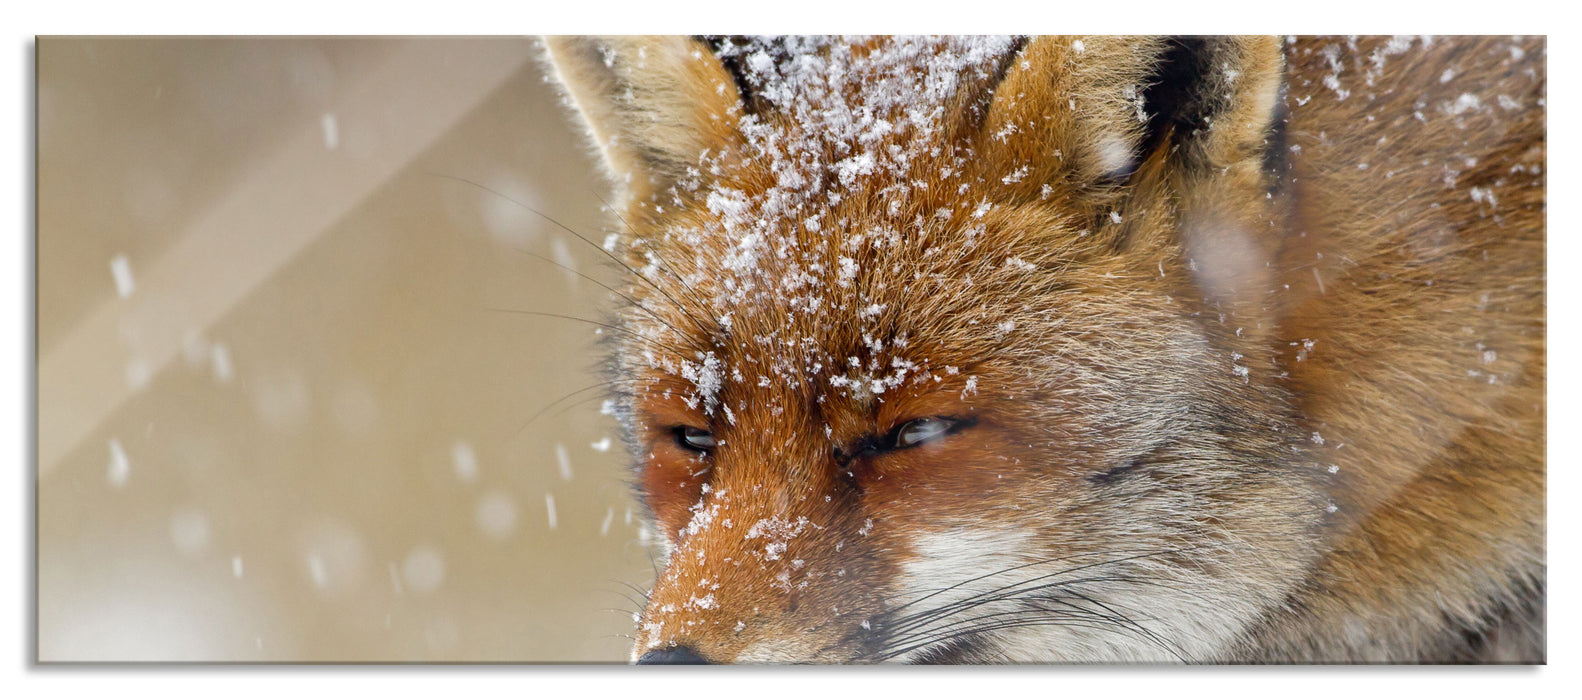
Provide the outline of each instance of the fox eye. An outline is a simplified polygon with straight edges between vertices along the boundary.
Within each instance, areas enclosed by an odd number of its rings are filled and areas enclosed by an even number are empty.
[[[913,446],[939,438],[950,432],[958,425],[958,421],[942,418],[932,417],[912,420],[904,424],[895,432],[894,447],[898,449]]]
[[[705,453],[713,449],[717,444],[716,438],[710,431],[688,426],[679,426],[674,429],[675,436],[679,445],[685,449],[696,452]]]

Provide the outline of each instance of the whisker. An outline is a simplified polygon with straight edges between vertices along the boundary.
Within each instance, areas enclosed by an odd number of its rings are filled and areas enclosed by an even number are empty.
[[[959,601],[911,616],[900,617],[899,628],[904,629],[973,606],[976,601],[998,595],[1035,582],[1041,581],[1100,566],[1122,563],[1128,561],[1169,554],[1196,548],[1191,547],[1179,549],[1152,551],[1148,553],[1097,562],[1074,567],[1001,586],[969,597]],[[1044,561],[1010,567],[962,582],[919,599],[919,601],[959,587],[967,583],[1045,563],[1073,558],[1091,555],[1072,555]],[[901,606],[895,609],[899,610],[907,606]],[[1038,590],[1038,586],[1028,590]]]
[[[1190,662],[1190,657],[1184,651],[1126,614],[1076,591],[1066,590],[1066,594],[1082,599],[1104,609],[1107,613],[1099,613],[1060,597],[1048,598],[1033,598],[1015,597],[1001,600],[1014,600],[1042,605],[1059,604],[1068,610],[1050,610],[1039,606],[1035,614],[1025,610],[1000,611],[953,622],[943,626],[886,640],[886,645],[903,644],[902,648],[880,653],[877,660],[885,660],[917,649],[973,634],[1000,629],[1060,623],[1066,626],[1083,626],[1105,631],[1122,631],[1147,642],[1169,653],[1181,662]],[[1075,625],[1069,624],[1072,619],[1109,623],[1109,628],[1093,624]],[[1008,623],[984,623],[1008,617],[1018,618]],[[1069,585],[1077,582],[1067,582],[1061,585]]]
[[[624,380],[617,379],[598,383],[574,391],[544,406],[530,417],[523,425],[518,428],[517,433],[519,434],[546,413],[558,405],[584,393],[621,384]]]
[[[687,335],[655,312],[642,304],[635,299],[619,291],[599,280],[568,266],[562,264],[545,256],[540,255],[518,248],[513,248],[516,252],[545,262],[572,273],[594,284],[619,297],[682,336]]]
[[[625,586],[638,595],[643,599],[645,603],[651,601],[651,595],[649,591],[629,582],[630,581],[619,581],[620,584]]]
[[[696,292],[686,281],[682,276],[672,270],[656,257],[653,261],[660,269],[668,274],[680,284],[680,288],[699,311],[707,312],[710,305],[697,296]],[[628,220],[620,214],[619,210],[614,207],[595,190],[593,194],[603,205],[605,209],[614,215],[624,228],[621,232],[631,236],[634,228]],[[685,307],[679,309],[701,327],[705,327],[697,317],[691,315]]]
[[[644,606],[640,604],[629,594],[623,591],[600,587],[591,590],[592,592],[605,595],[616,596],[624,600],[633,607],[631,609],[621,608],[604,608],[598,609],[602,612],[621,612],[627,615],[631,615],[635,613]],[[615,583],[615,581],[610,581],[610,583]]]
[[[1100,556],[1115,553],[1121,551],[1135,551],[1133,550],[1113,550],[1104,552],[1090,553],[1079,553],[1039,560],[1005,568],[961,581],[945,588],[936,590],[915,600],[900,605],[890,610],[892,614],[923,601],[980,580],[1031,567],[1087,556]]]
[[[1113,574],[1075,579],[1065,578],[1076,572],[1145,558],[1189,551],[1197,546],[1154,551],[1066,568],[1059,571],[1021,580],[970,596],[962,600],[881,622],[880,628],[887,634],[886,646],[901,643],[911,650],[977,630],[982,621],[1015,615],[1027,615],[1027,610],[1003,611],[961,620],[947,621],[949,617],[963,611],[997,602],[1046,605],[1057,604],[1069,609],[1060,612],[1068,618],[1074,615],[1083,619],[1108,623],[1112,628],[1144,640],[1183,661],[1189,660],[1184,651],[1128,615],[1073,588],[1079,584],[1110,581],[1126,581],[1159,585],[1155,582]],[[1027,568],[1087,554],[1059,557],[1005,568],[952,585],[900,606],[898,610],[969,583]],[[1099,612],[1073,602],[1073,597],[1104,610]],[[1044,591],[1055,591],[1053,596],[1034,595]],[[918,645],[917,640],[931,640]]]
[[[1031,612],[1026,609],[999,610],[998,611],[952,621],[943,625],[923,629],[903,635],[898,635],[886,640],[887,644],[898,643],[909,644],[918,639],[947,638],[960,629],[973,628],[975,623],[1008,617],[1025,616]],[[1071,611],[1063,611],[1038,608],[1037,613],[1062,613],[1085,619],[1099,620],[1118,624],[1118,619],[1085,610],[1069,605]],[[1065,603],[1057,599],[1033,599],[1013,598],[1006,601],[1053,603]]]
[[[596,395],[591,397],[586,397],[566,404],[558,411],[553,416],[558,417],[564,415],[572,410],[588,405],[596,401],[601,401],[607,399],[609,395]],[[617,384],[624,383],[624,379],[612,383]]]
[[[1062,594],[1073,596],[1099,607],[1114,616],[1121,626],[1135,631],[1145,639],[1153,643],[1176,657],[1178,661],[1185,663],[1191,661],[1179,646],[1171,643],[1130,616],[1115,610],[1113,607],[1084,594],[1067,588],[1062,588]],[[1063,604],[1074,607],[1068,600],[1061,600]]]
[[[933,616],[921,622],[912,622],[902,628],[908,630],[901,634],[892,634],[894,638],[907,639],[922,635],[937,633],[941,629],[967,622],[977,618],[946,623],[945,627],[928,630],[927,625],[960,611],[997,602],[1015,601],[1040,604],[1059,604],[1086,614],[1100,617],[1113,623],[1124,625],[1137,623],[1129,617],[1088,597],[1065,587],[1084,583],[1111,580],[1106,578],[1087,578],[1077,580],[1046,584],[1022,590],[1012,591],[997,597],[973,602],[968,605],[956,606],[947,613]],[[1048,589],[1055,589],[1091,602],[1104,608],[1109,614],[1103,614],[1082,608],[1059,596],[1049,597],[1035,597],[1024,595]],[[1145,634],[1154,634],[1139,626],[1139,631]],[[987,615],[990,616],[1008,614],[1003,612]],[[1022,610],[1014,613],[1026,613]]]
[[[635,277],[645,282],[651,288],[668,299],[686,314],[686,307],[673,297],[661,286],[624,262],[602,246],[592,241],[568,226],[536,209],[493,188],[467,178],[440,173],[430,173],[430,175],[464,183],[489,193],[533,213],[583,242]],[[677,278],[685,288],[685,282],[670,271],[671,276]],[[692,317],[695,323],[699,321],[696,317]],[[659,265],[660,269],[665,269],[664,265]]]
[[[536,316],[575,321],[592,325],[615,332],[628,335],[655,345],[670,352],[681,359],[690,361],[692,359],[683,349],[655,338],[618,326],[569,315],[528,310],[487,307],[486,310],[493,312]]]
[[[1108,627],[1088,622],[1074,621],[1056,621],[1051,619],[1006,622],[984,626],[980,628],[967,630],[945,637],[911,645],[907,647],[881,653],[873,656],[872,661],[881,662],[921,649],[954,639],[1004,629],[1039,626],[1058,625],[1066,627],[1092,629],[1098,631],[1111,631]]]

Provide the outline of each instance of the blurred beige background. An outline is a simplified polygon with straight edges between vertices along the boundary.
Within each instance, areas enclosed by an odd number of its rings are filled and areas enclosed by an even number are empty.
[[[38,334],[37,648],[40,660],[413,661],[625,661],[635,595],[653,576],[640,519],[623,480],[625,459],[596,390],[596,337],[590,325],[490,310],[521,309],[597,318],[608,293],[533,254],[609,280],[598,253],[489,187],[601,241],[603,184],[544,74],[532,39],[38,39]]]

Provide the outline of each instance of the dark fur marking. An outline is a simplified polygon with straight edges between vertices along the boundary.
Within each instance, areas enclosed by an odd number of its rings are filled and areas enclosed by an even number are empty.
[[[1140,153],[1147,154],[1167,143],[1178,146],[1199,131],[1208,129],[1210,112],[1203,86],[1212,69],[1212,46],[1209,39],[1202,37],[1171,37],[1153,76],[1153,82],[1142,90],[1143,107],[1149,118]]]
[[[694,39],[702,43],[717,56],[731,77],[737,88],[743,105],[747,112],[751,114],[762,113],[765,104],[748,78],[743,65],[744,56],[737,48],[746,44],[752,38],[742,35],[709,35],[707,36],[693,36]]]
[[[1141,456],[1127,461],[1106,471],[1095,473],[1089,476],[1089,481],[1100,486],[1109,486],[1116,483],[1139,470],[1144,465]]]
[[[1288,156],[1289,141],[1287,131],[1287,125],[1289,118],[1289,107],[1287,103],[1287,87],[1282,78],[1278,97],[1275,104],[1275,111],[1265,138],[1262,168],[1268,179],[1270,193],[1277,193],[1282,190],[1291,167]]]

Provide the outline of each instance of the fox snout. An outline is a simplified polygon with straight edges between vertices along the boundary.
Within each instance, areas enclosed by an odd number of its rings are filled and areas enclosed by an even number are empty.
[[[707,491],[689,510],[690,518],[675,534],[668,565],[656,582],[640,622],[632,659],[638,663],[717,663],[842,662],[851,660],[865,648],[864,636],[873,627],[868,618],[878,606],[872,521],[853,522],[850,505],[833,489],[812,487],[795,494],[762,499],[764,485],[729,485]],[[771,510],[759,504],[779,502],[791,507]]]
[[[644,654],[634,662],[638,665],[702,665],[710,663],[698,655],[688,647],[677,645],[677,646],[665,649],[655,649]]]

